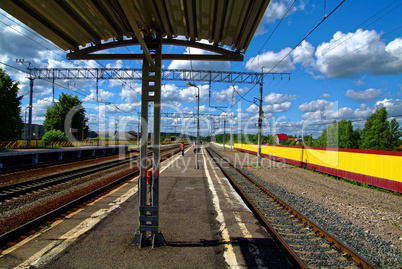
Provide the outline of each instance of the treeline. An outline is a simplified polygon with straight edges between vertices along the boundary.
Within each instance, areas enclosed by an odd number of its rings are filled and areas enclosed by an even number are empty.
[[[240,138],[240,134],[233,134],[233,142],[238,144],[241,140],[242,143],[248,143],[257,144],[258,142],[258,134],[243,134]],[[273,135],[267,135],[269,136],[262,135],[262,144],[275,144],[275,136]],[[313,141],[312,135],[307,135],[302,138],[301,136],[298,137],[290,135],[287,137],[292,138],[299,138],[310,143],[310,145]],[[223,134],[219,134],[215,136],[215,138],[217,143],[223,143],[224,139],[224,135]],[[289,140],[283,145],[300,145],[302,144],[297,144],[297,141],[293,141]],[[230,133],[226,133],[225,138],[225,144],[229,144],[230,142]]]
[[[343,120],[339,122],[335,121],[324,130],[321,135],[315,141],[311,135],[299,136],[303,142],[298,142],[295,140],[287,140],[284,145],[339,148],[358,149],[385,150],[397,150],[402,143],[402,129],[396,119],[388,120],[388,114],[385,107],[376,110],[366,121],[364,128],[354,129],[351,121]],[[233,142],[253,143],[258,144],[258,134],[243,134],[241,138],[239,134],[233,134]],[[275,144],[275,137],[271,135],[266,136],[262,135],[262,144]],[[216,142],[223,143],[224,134],[216,135]],[[225,134],[225,144],[230,144],[230,134]],[[289,135],[289,138],[296,138],[298,137]]]
[[[390,122],[388,119],[388,114],[386,108],[384,107],[379,109],[368,118],[363,129],[359,128],[355,130],[354,129],[351,121],[342,120],[338,122],[335,121],[322,132],[322,134],[313,144],[318,147],[333,147],[355,149],[387,150],[396,150],[402,143],[400,139],[402,136],[402,130],[395,117]]]

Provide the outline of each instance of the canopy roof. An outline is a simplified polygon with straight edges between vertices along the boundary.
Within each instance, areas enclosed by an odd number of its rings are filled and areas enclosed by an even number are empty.
[[[71,51],[70,58],[102,58],[87,53],[115,47],[137,44],[141,45],[145,55],[149,53],[148,48],[158,35],[162,38],[162,44],[180,45],[207,49],[237,61],[243,59],[241,54],[246,51],[270,1],[266,0],[91,0],[0,0],[0,7],[7,12],[63,49]],[[110,56],[114,58],[134,58],[140,56],[128,55]],[[196,41],[207,39],[212,45],[206,45]],[[163,58],[172,60],[176,55]],[[228,46],[232,49],[224,49],[223,46]]]

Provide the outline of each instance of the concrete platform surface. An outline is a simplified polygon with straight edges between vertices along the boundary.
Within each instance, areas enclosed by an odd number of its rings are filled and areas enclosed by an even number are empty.
[[[226,268],[230,267],[243,268],[291,268],[265,229],[261,227],[250,210],[246,206],[218,168],[214,166],[206,150],[202,149],[199,159],[200,169],[195,169],[195,155],[189,147],[184,156],[178,154],[161,165],[160,184],[160,230],[167,242],[165,246],[153,248],[151,246],[142,248],[131,244],[138,227],[138,196],[137,177],[118,189],[46,228],[0,254],[0,268]]]
[[[54,153],[61,152],[79,151],[86,150],[92,150],[113,149],[115,148],[120,149],[126,149],[129,147],[125,145],[111,145],[109,146],[89,146],[71,147],[49,148],[43,148],[21,149],[9,149],[1,151],[0,152],[0,157],[4,157],[21,155],[40,154],[49,153],[56,152]]]

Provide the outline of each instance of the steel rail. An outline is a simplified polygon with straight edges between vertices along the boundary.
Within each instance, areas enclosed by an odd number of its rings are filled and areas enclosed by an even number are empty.
[[[320,234],[321,236],[326,238],[329,242],[333,244],[341,251],[345,253],[351,257],[355,262],[364,268],[370,269],[377,268],[372,264],[364,258],[360,256],[357,252],[344,244],[332,234],[325,230],[292,207],[286,203],[277,196],[268,190],[264,187],[231,163],[229,161],[225,160],[229,165],[244,177],[258,187],[262,191],[268,195],[272,198],[282,206],[287,209],[293,214],[301,221]],[[213,152],[223,160],[224,160],[220,154],[215,151]],[[227,174],[219,164],[218,165],[221,169],[227,176]],[[253,205],[253,211],[254,209],[258,211]],[[267,222],[263,216],[264,222]],[[240,188],[236,186],[236,190]],[[241,190],[242,195],[244,194]],[[258,212],[257,214],[262,215]],[[233,181],[234,185],[236,185]]]
[[[16,228],[12,230],[0,235],[0,247],[7,245],[7,243],[11,242],[17,239],[35,229],[40,225],[49,221],[53,220],[62,214],[77,207],[77,206],[81,205],[95,197],[113,188],[118,185],[123,183],[138,175],[140,170],[138,169],[102,187],[80,197],[47,213]],[[175,154],[179,152],[179,150],[176,150],[162,157],[161,157],[160,161],[163,161],[169,158]],[[152,159],[151,162],[147,167],[149,170],[152,166]]]
[[[287,255],[286,255],[289,259],[292,265],[304,269],[308,268],[304,263],[288,244],[272,225],[268,222],[264,216],[260,211],[243,191],[236,183],[230,174],[226,172],[224,168],[221,166],[220,162],[217,162],[210,152],[211,149],[206,148],[208,153],[212,158],[218,166],[223,173],[228,179],[231,184],[240,195],[245,203],[247,204],[252,211],[260,221],[267,229],[271,236],[278,241],[279,241],[280,245]],[[219,154],[214,151],[215,154],[221,158],[221,160],[225,160]],[[231,164],[228,162],[229,166]]]
[[[69,171],[47,176],[33,179],[0,187],[0,201],[2,201],[25,194],[54,185],[64,182],[67,182],[71,180],[76,178],[85,176],[111,168],[128,163],[131,160],[117,160],[109,162],[98,164],[93,166],[80,168]]]
[[[79,168],[72,170],[38,178],[16,183],[3,186],[0,187],[0,201],[1,201],[29,193],[37,190],[56,185],[57,184],[67,182],[76,178],[85,176],[102,171],[106,169],[112,168],[129,163],[139,158],[139,154],[134,156],[130,156],[123,159],[109,161],[89,166]],[[172,150],[172,147],[167,147],[160,150],[162,151]],[[151,150],[148,154],[152,154]]]

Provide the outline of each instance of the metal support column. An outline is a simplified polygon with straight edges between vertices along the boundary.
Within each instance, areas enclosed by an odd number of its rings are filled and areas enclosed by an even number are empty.
[[[225,138],[226,132],[225,134],[226,128],[226,118],[224,118],[224,128],[223,132],[224,130],[223,137],[223,150],[225,150]]]
[[[33,88],[34,80],[33,78],[29,78],[30,80],[30,88],[29,111],[28,126],[28,130],[27,147],[30,148],[31,148],[31,144],[32,128],[32,111],[33,93]]]
[[[55,80],[54,69],[53,72],[52,84],[53,88],[52,86],[53,99],[53,103],[55,103],[54,94],[55,96]]]
[[[140,126],[141,117],[140,119],[140,113],[138,113],[138,120],[137,135],[136,139],[137,141],[137,149],[141,148],[139,146],[139,140]]]
[[[167,244],[159,230],[159,175],[160,153],[160,125],[161,77],[162,55],[162,45],[159,38],[158,45],[150,50],[155,53],[155,60],[154,64],[150,64],[144,54],[142,76],[142,91],[141,114],[141,140],[140,159],[139,198],[139,228],[131,244],[138,244],[140,248],[146,245],[149,237],[153,247]],[[152,144],[153,148],[153,167],[152,176],[151,187],[151,193],[147,193],[147,163],[146,159],[147,155],[148,119],[148,105],[152,101],[154,105],[154,132]],[[147,204],[147,197],[149,201]]]
[[[259,103],[259,108],[258,127],[258,143],[257,162],[257,167],[260,167],[261,165],[261,156],[262,134],[262,120],[263,122],[262,115],[262,105],[263,87],[263,83],[261,80],[260,84]]]
[[[233,148],[233,129],[231,126],[230,131],[230,149],[232,152]]]

